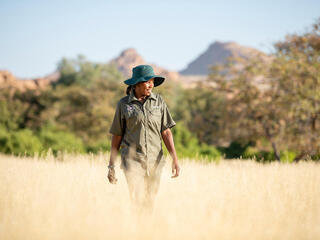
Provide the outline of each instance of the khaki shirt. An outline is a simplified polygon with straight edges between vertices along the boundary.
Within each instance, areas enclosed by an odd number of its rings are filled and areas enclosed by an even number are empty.
[[[132,90],[129,95],[123,98],[118,102],[112,125],[109,132],[114,135],[123,136],[121,143],[121,151],[122,161],[121,168],[127,169],[130,164],[128,161],[132,160],[140,162],[142,167],[146,170],[147,175],[149,175],[149,171],[153,170],[163,161],[162,140],[161,132],[176,125],[176,124],[172,118],[170,113],[166,104],[160,95],[152,93],[145,101],[143,104],[136,98]]]

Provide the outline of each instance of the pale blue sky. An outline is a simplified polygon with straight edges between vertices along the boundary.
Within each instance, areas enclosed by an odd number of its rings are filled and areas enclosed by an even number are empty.
[[[191,61],[204,51],[213,41],[234,41],[240,44],[257,48],[266,52],[271,51],[273,43],[284,38],[287,33],[302,33],[312,25],[320,15],[320,0],[311,0],[245,1],[230,0],[218,1],[201,0],[195,1],[170,1],[166,0],[156,1],[121,1],[93,0],[89,1],[73,0],[40,1],[36,0],[0,0],[0,69],[6,69],[19,77],[36,77],[48,74],[55,70],[58,62],[64,57],[74,58],[79,54],[85,55],[89,60],[99,62],[106,62],[119,55],[122,50],[129,47],[135,47],[146,61],[155,63],[171,70],[180,71]]]

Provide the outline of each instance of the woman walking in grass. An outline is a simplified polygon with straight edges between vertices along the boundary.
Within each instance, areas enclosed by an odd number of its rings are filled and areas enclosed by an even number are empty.
[[[141,209],[146,208],[152,210],[155,197],[158,191],[160,182],[161,172],[165,162],[163,155],[162,144],[162,138],[172,158],[172,177],[178,177],[180,169],[174,145],[173,137],[170,128],[174,127],[175,123],[171,116],[166,104],[160,95],[152,93],[152,88],[160,85],[165,81],[164,77],[155,75],[151,66],[147,65],[140,65],[132,69],[132,77],[123,82],[128,85],[127,91],[127,95],[118,102],[112,125],[109,132],[112,134],[111,155],[110,156],[108,176],[109,182],[115,184],[117,180],[115,176],[114,163],[121,145],[121,167],[123,170],[127,181],[132,202]]]

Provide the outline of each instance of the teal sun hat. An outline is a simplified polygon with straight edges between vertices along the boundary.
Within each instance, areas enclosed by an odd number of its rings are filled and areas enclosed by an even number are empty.
[[[125,80],[124,83],[128,85],[134,85],[140,82],[145,82],[151,79],[152,78],[154,78],[154,87],[156,87],[160,85],[164,82],[165,78],[154,74],[154,70],[153,70],[152,66],[148,65],[138,65],[132,69],[132,78]]]

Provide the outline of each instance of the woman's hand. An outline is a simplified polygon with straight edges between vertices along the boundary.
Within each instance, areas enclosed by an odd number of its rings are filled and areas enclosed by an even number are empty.
[[[116,184],[117,182],[117,180],[115,176],[115,172],[114,168],[109,168],[108,175],[108,179],[111,184]]]
[[[164,141],[165,145],[173,160],[172,163],[172,178],[175,178],[179,176],[180,171],[180,167],[178,161],[178,160],[175,149],[174,144],[173,136],[171,131],[170,128],[167,128],[167,129],[161,132],[162,137]]]
[[[178,163],[178,161],[173,161],[172,164],[172,176],[170,177],[174,178],[178,177],[180,172],[180,167]]]
[[[108,179],[111,184],[116,184],[117,180],[115,176],[114,163],[116,159],[117,155],[120,145],[122,138],[122,136],[114,135],[112,137],[111,144],[111,148],[110,159],[108,169],[109,169],[108,174]]]

